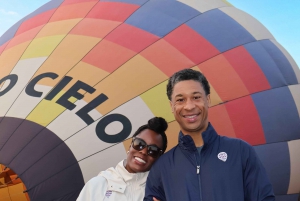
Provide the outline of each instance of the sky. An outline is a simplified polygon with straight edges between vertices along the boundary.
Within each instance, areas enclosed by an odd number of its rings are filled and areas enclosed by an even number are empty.
[[[263,24],[272,34],[275,38],[291,55],[294,59],[300,68],[300,0],[228,0],[232,5],[246,12],[251,15]],[[0,36],[14,24],[18,21],[38,8],[50,0],[0,0]]]

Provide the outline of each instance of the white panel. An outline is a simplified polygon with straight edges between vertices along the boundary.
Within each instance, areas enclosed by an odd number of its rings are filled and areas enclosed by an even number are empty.
[[[92,178],[98,175],[101,171],[105,170],[110,167],[115,167],[119,162],[127,157],[126,151],[122,142],[118,144],[113,146],[107,149],[89,157],[79,162],[79,165],[83,174],[84,179],[85,183],[91,179]]]
[[[22,91],[20,95],[17,99],[15,103],[13,105],[9,110],[6,116],[20,118],[25,119],[30,113],[38,104],[48,93],[52,88],[52,87],[40,85],[37,84],[35,87],[35,90],[43,93],[41,97],[32,97],[25,93],[25,90]]]
[[[276,40],[271,40],[282,52],[286,57],[290,63],[296,75],[298,82],[299,84],[300,82],[300,70],[298,66],[294,60],[284,47],[279,44]]]
[[[270,39],[274,39],[273,35],[267,30],[265,26],[260,23],[260,22],[250,15],[241,10],[238,9],[234,7],[224,7],[222,8],[218,8],[222,11],[239,23],[242,26],[257,40]]]
[[[78,115],[74,114],[88,103],[82,100],[79,100],[75,102],[76,107],[72,110],[71,111],[67,109],[53,121],[46,127],[53,132],[59,137],[63,140],[65,140],[72,135],[87,126],[87,125]],[[87,113],[95,120],[96,120],[103,116],[96,110],[95,109]]]
[[[290,194],[294,194],[299,193],[300,189],[300,162],[299,158],[300,154],[300,140],[289,141],[288,143],[290,154],[291,168],[290,179],[289,188],[287,193]]]
[[[221,7],[228,6],[231,4],[226,4],[226,3],[220,0],[187,0],[177,0],[201,12],[202,13],[207,11],[210,10]]]
[[[111,143],[107,143],[99,139],[96,133],[96,127],[98,123],[101,119],[100,119],[77,133],[65,141],[66,143],[72,151],[78,161],[92,154],[100,151],[112,145]],[[153,113],[149,109],[148,107],[143,101],[140,97],[138,97],[120,106],[107,115],[117,113],[126,116],[130,121],[132,126],[132,130],[130,136],[142,125],[146,124],[150,118],[154,117]],[[115,133],[120,129],[116,128]],[[114,131],[109,131],[112,132]]]
[[[41,57],[39,58],[35,58],[23,60],[20,60],[16,65],[10,74],[14,74],[18,75],[18,80],[14,87],[9,91],[7,93],[0,97],[0,101],[1,105],[0,110],[0,116],[4,116],[10,107],[17,98],[34,74],[46,59],[48,57]],[[1,90],[2,91],[3,90],[5,86],[3,86]],[[7,83],[9,82],[4,82]]]
[[[296,85],[290,85],[289,88],[294,99],[295,103],[296,106],[298,111],[299,117],[300,119],[300,84]]]

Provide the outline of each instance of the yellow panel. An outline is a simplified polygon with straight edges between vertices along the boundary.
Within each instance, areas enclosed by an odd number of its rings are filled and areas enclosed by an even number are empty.
[[[81,61],[81,62],[72,69],[67,75],[68,76],[72,77],[73,79],[69,84],[64,87],[65,92],[66,91],[71,87],[79,80],[91,86],[94,86],[104,78],[109,75],[109,72],[107,72],[101,69],[87,63]]]
[[[209,83],[210,87],[210,96],[211,102],[210,106],[218,105],[219,104],[223,102],[212,85],[213,84]],[[196,67],[190,68],[197,71],[200,71],[202,73],[200,69],[199,70],[198,66],[194,66]]]
[[[166,87],[168,80],[166,80],[166,81],[156,86],[148,91],[144,93],[140,96],[152,112],[155,116],[162,117],[164,118],[169,122],[174,120],[174,116],[172,113],[169,101],[166,94]]]
[[[35,38],[28,47],[26,51],[21,58],[22,59],[33,58],[38,57],[49,56],[52,52],[62,40],[65,36],[66,35],[55,35],[57,36],[52,36],[40,38]]]
[[[36,37],[37,38],[39,38],[49,36],[60,35],[64,35],[68,34],[73,27],[79,22],[82,20],[80,19],[69,19],[71,20],[66,20],[51,22],[45,25],[41,31],[40,31]]]
[[[18,61],[30,42],[25,42],[11,48],[7,50],[4,50],[0,56],[0,79],[10,74],[11,71]]]
[[[34,77],[40,74],[48,72],[54,72],[60,76],[56,79],[54,81],[50,79],[43,79],[38,83],[43,85],[52,86],[56,85],[62,77],[80,61],[101,39],[97,38],[84,36],[74,35],[67,35],[51,55],[39,69],[34,76]]]
[[[122,66],[101,82],[97,86],[93,87],[96,88],[96,93],[87,95],[84,100],[89,102],[101,93],[104,93],[109,99],[97,107],[97,109],[100,113],[104,115],[129,100],[139,95],[154,86],[169,78],[151,63],[143,57],[139,55],[137,55]]]
[[[11,201],[27,201],[27,199],[24,193],[23,192],[24,188],[23,190],[23,183],[20,183],[15,185],[9,186],[9,190],[11,199]]]
[[[300,152],[299,146],[300,148],[300,140],[295,140],[293,141],[289,141],[288,144],[290,155],[290,171],[291,169],[290,176],[290,181],[288,191],[287,193],[290,194],[300,193],[300,162],[299,158]]]
[[[11,201],[10,198],[8,190],[8,188],[6,187],[2,188],[0,188],[0,201]]]
[[[46,100],[42,100],[38,105],[29,115],[26,119],[41,125],[45,127],[50,123],[58,116],[63,112],[67,109],[66,108],[56,103],[56,102],[64,93],[64,91],[60,91],[57,96],[50,101]],[[68,100],[73,103],[78,99],[76,99],[73,97],[72,97]]]

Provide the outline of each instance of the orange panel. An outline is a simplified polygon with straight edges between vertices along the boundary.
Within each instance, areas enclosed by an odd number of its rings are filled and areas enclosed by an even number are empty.
[[[202,71],[208,80],[214,87],[217,93],[223,101],[227,101],[240,97],[250,94],[249,93],[243,82],[232,66],[230,64],[223,55],[219,55],[199,65],[198,66],[201,71]]]
[[[60,5],[63,6],[71,4],[75,4],[85,2],[97,2],[100,0],[64,0],[64,2]]]
[[[92,48],[99,42],[99,39],[88,37],[71,35],[67,35],[66,38],[62,41],[51,55],[39,69],[35,74],[34,77],[40,74],[47,72],[54,72],[62,77],[84,57],[90,50]],[[42,79],[38,84],[43,84],[49,86],[53,86],[61,79],[57,78],[55,81],[51,79]]]
[[[13,38],[12,39],[10,43],[8,44],[6,49],[8,49],[24,42],[28,41],[32,41],[38,33],[43,27],[45,25],[41,25],[41,26],[34,28],[28,31],[22,33],[18,35]]]
[[[0,55],[2,53],[8,44],[9,44],[10,40],[8,41],[1,46],[0,47]]]
[[[63,20],[79,18],[84,18],[95,4],[96,4],[96,1],[92,2],[87,2],[75,4],[72,4],[64,6],[59,7],[51,18],[50,21],[50,22]]]
[[[170,150],[171,149],[178,144],[178,137],[180,129],[179,124],[178,125],[177,121],[173,121],[173,122],[168,123],[168,128],[166,132],[167,137],[168,141],[168,143],[166,151]]]
[[[228,113],[224,104],[220,105],[219,105],[212,107],[210,107],[208,111],[209,111],[209,120],[217,132],[219,134],[225,136],[232,137],[236,137],[236,135],[231,121]]]
[[[88,36],[100,38],[103,38],[114,29],[119,25],[122,23],[120,22],[113,21],[98,19],[94,19],[86,18],[81,21],[71,30],[70,34],[72,34]]]
[[[98,67],[99,68],[111,73],[112,72],[122,65],[136,54],[135,52],[126,48],[122,46],[106,40],[103,40],[94,48],[89,53],[83,60],[85,62]]]
[[[144,58],[139,55],[137,55],[115,71],[109,76],[97,85],[93,88],[96,88],[96,93],[92,94],[87,94],[84,99],[85,101],[89,102],[101,93],[104,93],[109,99],[100,105],[96,108],[100,113],[104,115],[122,104],[127,101],[139,95],[145,91],[167,79],[167,77],[163,73]]]
[[[185,68],[190,68],[196,65],[183,54],[167,42],[165,40],[161,39],[143,51],[142,50],[141,55],[148,59],[148,60],[160,69],[167,75],[170,76],[174,74],[176,72]]]
[[[65,20],[61,21],[53,22],[46,24],[43,28],[38,34],[36,37],[37,38],[45,37],[49,36],[60,35],[65,35],[69,33],[72,28],[81,20],[79,19],[72,19],[70,20]]]

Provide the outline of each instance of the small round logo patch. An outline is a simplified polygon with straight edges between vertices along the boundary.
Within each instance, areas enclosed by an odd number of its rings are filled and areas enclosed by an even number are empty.
[[[220,152],[218,155],[218,157],[221,161],[226,162],[227,158],[227,153],[225,152]]]

